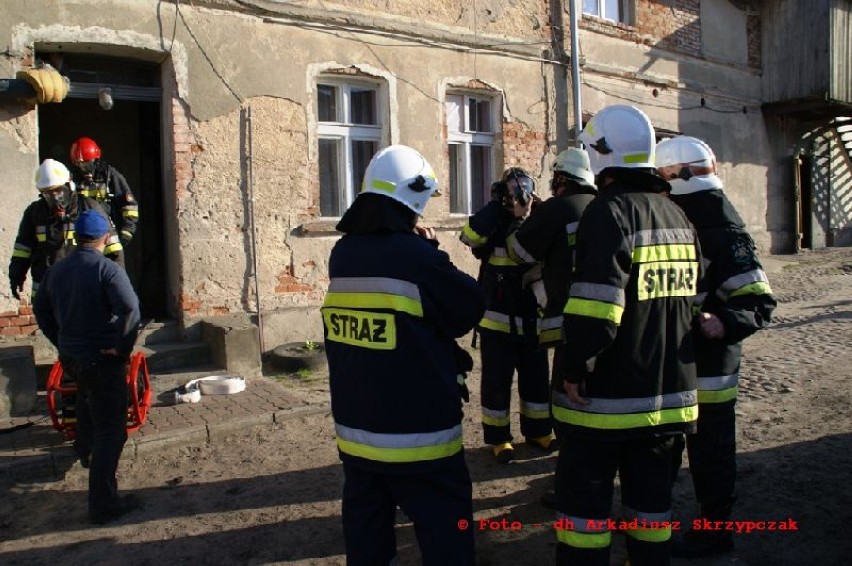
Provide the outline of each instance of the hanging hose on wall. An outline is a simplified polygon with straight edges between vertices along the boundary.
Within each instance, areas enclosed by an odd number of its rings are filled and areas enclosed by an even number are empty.
[[[40,67],[17,72],[16,78],[24,80],[32,86],[36,94],[36,102],[40,104],[49,103],[57,103],[62,102],[67,95],[70,87],[67,77],[63,77],[57,70],[50,65],[46,64]]]

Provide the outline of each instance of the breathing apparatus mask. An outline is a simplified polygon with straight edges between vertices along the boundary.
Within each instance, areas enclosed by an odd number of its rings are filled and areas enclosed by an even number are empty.
[[[504,208],[509,210],[513,210],[514,202],[518,202],[521,206],[525,207],[532,201],[536,200],[535,191],[535,182],[527,173],[511,170],[505,175],[503,180],[492,183],[491,190],[492,199],[501,202]]]
[[[41,194],[45,200],[53,214],[59,217],[64,217],[67,209],[71,206],[72,194],[71,187],[67,184],[42,190]]]

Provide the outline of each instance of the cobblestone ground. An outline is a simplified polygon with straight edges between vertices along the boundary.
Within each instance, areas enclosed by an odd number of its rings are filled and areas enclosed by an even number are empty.
[[[188,437],[186,444],[122,459],[119,473],[121,488],[140,494],[145,507],[108,527],[93,529],[85,523],[86,474],[75,464],[58,479],[0,483],[0,564],[286,564],[344,564],[340,519],[341,470],[334,445],[325,374],[309,376],[277,376],[284,392],[316,410],[273,422],[223,433],[203,443]],[[847,564],[852,551],[848,530],[852,522],[852,417],[850,413],[852,353],[847,345],[852,337],[852,249],[833,249],[765,259],[772,286],[780,304],[773,326],[746,341],[738,408],[739,496],[735,517],[739,521],[793,520],[798,530],[770,532],[762,529],[735,535],[736,549],[722,558],[672,562],[676,566]],[[518,460],[507,466],[496,464],[481,444],[478,395],[474,394],[464,420],[468,462],[474,482],[478,565],[553,564],[554,555],[553,513],[539,504],[539,497],[551,487],[555,458],[540,455],[523,445],[517,445]],[[675,487],[675,516],[686,527],[697,511],[688,474],[684,469]],[[400,513],[398,532],[400,565],[420,563],[411,523]],[[624,564],[623,537],[615,536],[612,564]],[[478,392],[479,374],[469,376],[473,392]],[[515,522],[516,531],[502,528]]]

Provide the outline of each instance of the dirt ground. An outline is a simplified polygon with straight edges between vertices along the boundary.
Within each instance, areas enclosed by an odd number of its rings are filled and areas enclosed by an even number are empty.
[[[209,444],[178,446],[120,462],[120,488],[140,494],[145,506],[108,527],[94,528],[85,523],[86,473],[76,464],[60,479],[0,484],[0,564],[303,564],[341,564],[345,563],[340,516],[340,498],[343,478],[334,442],[326,375],[278,377],[288,390],[314,405],[315,411],[282,423],[245,429],[224,440]],[[674,560],[673,564],[724,565],[846,564],[852,555],[852,421],[850,376],[852,365],[852,249],[833,249],[765,259],[780,307],[772,327],[746,341],[738,410],[739,496],[735,519],[754,522],[792,519],[797,530],[772,532],[761,530],[735,535],[736,550],[721,558],[691,562]],[[494,463],[480,441],[478,394],[466,408],[465,433],[468,462],[474,482],[475,519],[517,521],[518,530],[476,530],[478,565],[549,564],[554,563],[553,513],[539,504],[540,495],[551,486],[555,457],[540,457],[521,444],[517,449],[518,460],[507,466]],[[675,516],[686,526],[697,511],[687,470],[683,470],[675,488]],[[400,513],[397,531],[401,565],[420,563],[411,524]],[[623,564],[623,539],[614,536],[613,564]],[[480,376],[475,372],[470,381],[476,392]]]

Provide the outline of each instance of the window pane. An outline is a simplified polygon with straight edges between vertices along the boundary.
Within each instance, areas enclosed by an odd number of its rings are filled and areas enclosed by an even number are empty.
[[[583,12],[586,13],[595,15],[600,16],[599,4],[598,0],[583,0]]]
[[[318,85],[318,118],[320,122],[336,122],[340,121],[337,116],[337,87],[329,85]]]
[[[376,116],[375,103],[376,95],[375,90],[352,87],[350,93],[350,115],[351,123],[377,125]]]
[[[464,146],[457,144],[449,144],[449,174],[450,208],[450,213],[467,213],[467,207],[463,174],[464,170],[463,161]]]
[[[491,126],[490,101],[486,100],[479,100],[471,98],[469,101],[469,106],[470,124],[469,131],[476,132],[492,132]]]
[[[340,216],[340,202],[339,153],[340,141],[331,139],[319,139],[319,166],[320,188],[320,215],[333,217]]]
[[[464,131],[463,124],[463,97],[459,95],[447,95],[446,98],[445,106],[447,117],[447,128],[449,133],[458,133]]]
[[[372,157],[378,150],[378,143],[374,141],[352,140],[352,184],[354,196],[361,191],[365,171],[369,162]]]
[[[605,0],[605,12],[604,16],[608,19],[619,22],[624,22],[623,15],[621,12],[621,0]]]
[[[477,211],[486,204],[490,189],[491,175],[491,148],[487,146],[472,145],[471,148],[471,203],[472,211]]]

